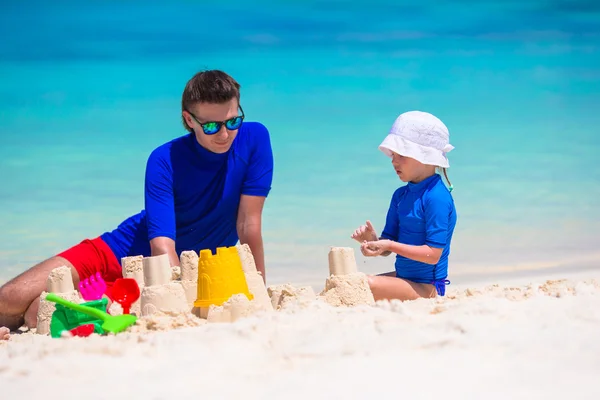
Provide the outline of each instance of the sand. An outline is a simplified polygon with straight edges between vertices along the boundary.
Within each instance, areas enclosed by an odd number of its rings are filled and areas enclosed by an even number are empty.
[[[328,255],[329,265],[329,269],[330,275],[341,275],[353,273],[358,272],[357,268],[357,264],[355,258],[354,249],[350,247],[331,247]]]
[[[54,269],[50,272],[46,282],[46,290],[41,293],[38,311],[36,333],[42,335],[46,335],[50,333],[50,325],[53,313],[56,309],[55,303],[46,300],[47,294],[51,292],[69,301],[80,304],[83,300],[78,291],[74,289],[72,274],[70,268],[66,266],[62,266]]]
[[[336,276],[332,274],[326,281],[325,288],[320,295],[323,296],[326,302],[334,306],[355,306],[363,304],[369,305],[375,302],[373,295],[369,287],[367,276],[363,273],[357,272],[349,274]]]
[[[167,282],[169,283],[159,285],[145,286],[141,293],[141,315],[146,316],[161,312],[169,312],[178,313],[191,311],[188,305],[185,292],[180,282]]]
[[[121,259],[122,271],[123,278],[132,278],[136,280],[141,293],[145,286],[143,264],[143,256],[140,255],[136,256],[124,257]],[[130,307],[130,313],[137,315],[141,315],[141,295]],[[114,315],[118,315],[122,314],[122,308],[119,303],[113,302],[109,307],[109,312]]]
[[[300,307],[304,307],[314,300],[316,296],[312,287],[306,286],[297,288],[290,284],[285,284],[281,285],[276,285],[268,287],[268,293],[270,297],[273,308],[277,310],[297,308]]]
[[[256,313],[259,311],[258,304],[249,300],[245,294],[235,294],[227,301],[220,306],[210,306],[208,310],[206,321],[210,323],[229,323],[234,322],[241,318],[247,317]]]
[[[144,285],[143,257],[144,256],[138,255],[139,256],[123,257],[121,260],[122,270],[122,274],[124,278],[132,278],[136,280],[141,289]]]
[[[81,398],[104,399],[110,389],[119,395],[110,398],[172,398],[175,389],[179,398],[259,399],[266,398],[306,399],[313,398],[339,398],[482,399],[600,399],[600,339],[600,282],[588,279],[536,281],[522,285],[492,285],[459,289],[449,285],[446,298],[422,299],[415,301],[333,306],[322,296],[310,296],[310,288],[301,289],[288,284],[268,288],[277,311],[237,318],[234,323],[208,323],[188,313],[174,315],[158,314],[142,318],[130,331],[116,336],[58,339],[25,333],[14,335],[0,346],[0,386],[5,397],[57,399]],[[352,280],[359,286],[359,274]],[[100,375],[104,386],[97,386]]]
[[[255,310],[272,311],[273,309],[269,295],[268,295],[262,275],[257,270],[256,265],[251,250],[247,244],[240,244],[236,246],[241,262],[248,288],[253,297],[253,306]]]

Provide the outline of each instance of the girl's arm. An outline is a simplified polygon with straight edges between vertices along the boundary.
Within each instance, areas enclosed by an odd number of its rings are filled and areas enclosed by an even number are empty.
[[[362,253],[366,256],[375,256],[388,254],[392,252],[413,260],[433,265],[439,262],[443,249],[443,248],[432,247],[428,245],[423,245],[419,246],[403,244],[388,239],[378,240],[379,241],[364,242],[361,246]]]
[[[386,240],[380,240],[372,242],[364,242],[361,246],[361,250],[365,256],[372,256],[383,255],[387,252],[392,252],[413,260],[427,264],[434,265],[438,263],[441,257],[443,250],[448,243],[449,230],[454,228],[451,225],[451,217],[454,210],[454,205],[451,197],[438,192],[431,195],[424,199],[425,241],[424,245],[408,245],[392,240],[398,237],[386,237],[382,235]]]
[[[398,205],[402,194],[406,189],[403,187],[396,190],[393,195],[390,203],[386,217],[386,223],[383,231],[379,239],[380,241],[385,239],[392,240],[397,239],[399,234]],[[378,255],[388,257],[391,253],[391,251],[387,250]],[[370,256],[364,252],[363,250],[363,255]]]

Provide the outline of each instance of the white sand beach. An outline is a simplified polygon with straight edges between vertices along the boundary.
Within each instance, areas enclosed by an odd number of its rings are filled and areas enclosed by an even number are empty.
[[[171,398],[236,399],[275,398],[298,399],[316,398],[505,399],[599,399],[600,391],[597,381],[600,374],[600,282],[598,269],[563,280],[521,278],[522,282],[512,285],[493,285],[465,288],[449,287],[444,298],[403,302],[379,302],[373,305],[331,306],[323,298],[295,297],[291,288],[281,309],[267,313],[263,312],[229,323],[208,323],[189,314],[143,317],[130,331],[113,336],[59,339],[28,333],[12,335],[10,340],[0,345],[0,388],[3,398],[86,399],[166,399]]]

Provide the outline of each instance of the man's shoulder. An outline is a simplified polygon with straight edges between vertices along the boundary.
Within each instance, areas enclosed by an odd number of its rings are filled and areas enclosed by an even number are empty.
[[[268,130],[265,125],[260,122],[256,121],[245,121],[242,125],[240,129],[246,132],[258,133],[267,134],[268,136]]]
[[[269,148],[270,139],[269,132],[265,125],[259,122],[251,121],[253,122],[244,122],[240,128],[236,141],[235,146],[237,153],[244,158],[248,156],[256,150],[263,150]]]
[[[247,144],[254,144],[259,143],[265,140],[269,140],[269,132],[265,125],[259,122],[255,121],[251,121],[243,123],[238,134],[243,141]]]
[[[185,148],[188,144],[190,134],[188,132],[187,134],[180,136],[160,145],[154,149],[151,153],[150,157],[156,157],[160,158],[165,157],[170,157],[172,151]]]

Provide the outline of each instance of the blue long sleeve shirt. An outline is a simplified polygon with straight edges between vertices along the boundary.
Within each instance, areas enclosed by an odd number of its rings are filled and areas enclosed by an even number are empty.
[[[386,219],[386,225],[380,237],[405,244],[420,246],[425,244],[435,248],[444,248],[437,264],[433,265],[409,259],[400,255],[396,255],[395,268],[397,277],[420,283],[429,283],[447,278],[448,272],[448,259],[451,241],[457,218],[454,200],[438,174],[436,174],[418,183],[410,183],[397,189],[392,197]]]
[[[236,230],[237,212],[242,194],[267,197],[270,191],[273,177],[273,157],[268,130],[262,124],[255,122],[243,122],[229,152],[221,154],[213,153],[203,148],[197,141],[193,133],[177,138],[155,149],[148,158],[145,177],[145,209],[126,219],[114,231],[102,233],[101,237],[108,245],[120,262],[122,257],[138,255],[150,256],[150,240],[162,236],[175,240],[177,255],[186,250],[210,249],[214,252],[217,247],[235,245],[239,239]]]

